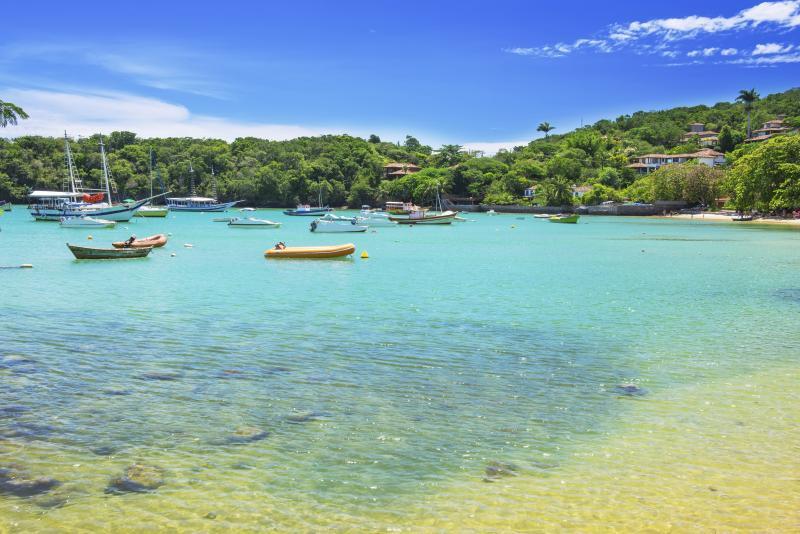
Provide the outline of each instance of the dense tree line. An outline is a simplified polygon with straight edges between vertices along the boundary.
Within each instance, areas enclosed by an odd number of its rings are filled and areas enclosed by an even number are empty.
[[[193,180],[198,194],[212,194],[212,168],[216,177],[218,197],[225,200],[235,199],[262,206],[289,206],[299,202],[315,202],[321,190],[323,202],[334,206],[374,204],[387,200],[409,200],[429,204],[438,191],[489,203],[532,202],[522,198],[525,188],[536,185],[536,204],[563,205],[572,202],[572,186],[585,184],[593,187],[582,201],[593,205],[607,200],[681,199],[693,203],[709,203],[709,195],[728,194],[743,208],[787,206],[796,201],[796,153],[779,143],[744,144],[749,117],[754,125],[785,114],[789,125],[800,126],[800,88],[760,98],[754,93],[736,102],[637,113],[599,122],[564,134],[553,134],[554,126],[543,121],[538,128],[546,136],[490,157],[467,152],[457,145],[445,145],[435,150],[409,135],[400,143],[384,142],[376,134],[364,139],[345,135],[306,137],[282,142],[242,137],[230,143],[216,139],[162,138],[141,139],[131,132],[114,132],[105,138],[110,170],[119,197],[143,198],[149,190],[149,151],[154,151],[159,183],[177,195],[187,194]],[[65,184],[64,139],[24,135],[15,139],[0,139],[0,199],[23,201],[31,189],[59,189]],[[718,149],[728,153],[732,164],[728,179],[706,168],[669,169],[642,178],[627,166],[632,156],[654,152],[679,153],[699,150],[699,139],[682,140],[689,124],[696,122],[720,132]],[[98,186],[102,176],[99,148],[99,135],[71,141],[76,167],[85,184]],[[393,161],[413,163],[423,170],[397,178],[385,178],[382,165]],[[767,157],[783,166],[766,175],[758,162]],[[757,172],[762,174],[758,179],[749,176]]]

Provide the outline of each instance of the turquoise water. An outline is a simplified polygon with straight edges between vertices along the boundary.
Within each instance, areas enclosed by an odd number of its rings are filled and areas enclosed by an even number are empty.
[[[639,491],[665,502],[690,524],[716,527],[730,509],[715,515],[668,480],[675,467],[662,458],[729,433],[742,435],[741,425],[759,425],[776,414],[740,383],[753,383],[780,408],[796,407],[800,348],[800,230],[661,219],[584,217],[578,225],[557,225],[529,217],[468,215],[470,221],[445,227],[380,228],[365,234],[310,234],[307,220],[264,209],[255,215],[284,222],[280,229],[234,229],[210,220],[219,214],[170,214],[167,219],[137,219],[112,230],[62,229],[55,223],[34,222],[20,206],[0,219],[0,265],[34,264],[34,269],[0,270],[3,292],[0,302],[0,465],[62,482],[50,491],[26,497],[0,491],[0,529],[73,528],[277,529],[338,527],[347,530],[552,527],[572,513],[575,528],[602,528],[619,503],[599,501],[581,507],[572,491],[555,488],[534,502],[514,500],[554,481],[571,479],[583,491],[600,493],[615,486],[609,465],[593,461],[593,451],[618,448],[620,435],[633,435],[649,422],[674,417],[639,442],[633,466],[652,474]],[[797,413],[790,409],[770,427],[771,449],[744,439],[734,450],[752,449],[766,464],[741,498],[743,516],[765,524],[745,503],[772,490],[770,472],[797,471]],[[170,244],[139,261],[89,262],[74,261],[64,242],[107,245],[111,240],[170,232]],[[312,262],[265,260],[262,252],[280,240],[291,246],[352,242],[370,258]],[[148,493],[108,493],[108,482],[136,462],[162,468],[164,485]],[[764,505],[764,515],[776,523],[797,519],[798,485],[788,479]],[[713,463],[724,477],[741,477],[740,458],[700,447],[688,462],[701,471]],[[237,440],[232,434],[243,427],[259,428],[261,439]],[[739,408],[696,410],[724,398]],[[699,441],[676,445],[675,434],[694,432]],[[641,390],[628,396],[616,386],[634,382]]]

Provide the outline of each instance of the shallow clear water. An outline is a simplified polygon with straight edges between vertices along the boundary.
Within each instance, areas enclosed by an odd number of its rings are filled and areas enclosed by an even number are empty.
[[[284,222],[281,229],[234,229],[210,220],[219,214],[172,214],[166,219],[137,219],[114,230],[74,230],[32,220],[20,206],[0,219],[0,265],[34,264],[33,270],[0,270],[0,466],[58,479],[62,485],[31,498],[0,492],[0,532],[52,528],[132,530],[160,527],[185,530],[340,529],[344,530],[533,529],[779,529],[800,522],[800,397],[800,232],[790,229],[656,219],[583,217],[578,225],[557,225],[529,217],[468,215],[470,222],[443,227],[381,228],[363,235],[309,234],[307,220],[264,209],[256,215]],[[170,231],[170,243],[144,260],[78,263],[63,244],[67,241],[101,246],[135,233],[142,236]],[[291,246],[353,242],[371,258],[316,262],[265,260],[262,252],[281,239]],[[150,493],[107,494],[108,482],[136,462],[163,468],[163,485]],[[268,432],[263,439],[241,442],[231,436],[243,426]],[[627,396],[617,385],[634,382],[642,391]]]

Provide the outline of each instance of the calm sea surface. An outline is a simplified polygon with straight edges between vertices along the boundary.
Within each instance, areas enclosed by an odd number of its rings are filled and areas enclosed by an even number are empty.
[[[234,229],[210,220],[219,214],[170,214],[167,219],[137,219],[112,230],[61,229],[56,223],[34,222],[22,206],[0,217],[0,265],[34,264],[34,269],[0,270],[0,479],[0,532],[170,529],[187,531],[338,530],[356,531],[525,530],[800,530],[800,230],[659,219],[583,217],[578,225],[557,225],[530,217],[467,215],[471,221],[444,227],[398,227],[345,236],[308,233],[309,220],[262,209],[255,215],[284,222],[280,229]],[[75,262],[64,242],[103,246],[134,233],[142,236],[171,232],[170,243],[145,259],[116,262]],[[371,258],[315,262],[265,260],[262,252],[281,239],[291,246],[353,242]],[[151,492],[116,492],[110,482],[134,463],[158,472],[162,485]],[[31,483],[38,477],[54,477],[61,485],[27,497],[8,483],[9,471]]]

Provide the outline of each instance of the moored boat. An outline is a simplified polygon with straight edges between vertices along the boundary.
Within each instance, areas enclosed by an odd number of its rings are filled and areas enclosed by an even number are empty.
[[[533,217],[537,219],[548,219],[553,215],[549,214],[534,214]]]
[[[390,217],[390,220],[402,225],[438,225],[451,224],[457,215],[457,212],[449,211],[439,212],[441,213],[430,214],[424,211],[417,211],[413,212],[407,217]]]
[[[486,214],[490,216],[493,216],[499,214],[493,209],[488,210],[486,213]]]
[[[395,226],[398,224],[391,220],[389,215],[385,213],[372,211],[366,212],[362,210],[361,214],[362,215],[356,218],[357,224],[366,225],[370,227],[390,227]]]
[[[409,215],[414,212],[419,211],[425,211],[424,209],[416,205],[411,202],[405,202],[389,201],[385,203],[385,211],[393,215]]]
[[[89,260],[94,259],[100,260],[103,259],[125,259],[146,257],[152,251],[152,247],[138,248],[125,248],[119,249],[115,248],[107,249],[84,247],[67,243],[68,247],[75,257],[80,260],[85,259]]]
[[[169,211],[166,206],[157,206],[145,205],[138,210],[135,214],[136,217],[144,217],[161,218],[166,217]]]
[[[213,217],[212,222],[221,222],[228,223],[232,220],[237,218],[235,217],[220,217],[218,218],[214,218]]]
[[[156,234],[148,237],[135,239],[132,243],[128,244],[127,242],[113,242],[112,246],[117,249],[128,248],[157,248],[162,247],[168,242],[167,236],[163,234]]]
[[[327,214],[323,217],[315,220],[310,223],[310,231],[318,233],[328,233],[365,232],[369,227],[365,224],[361,224],[357,218],[340,217],[332,214]]]
[[[306,204],[307,205],[299,205],[294,209],[288,209],[283,211],[284,215],[295,216],[319,216],[333,211],[333,209],[327,206],[323,207],[312,207]]]
[[[108,220],[85,216],[79,217],[62,217],[60,221],[60,227],[65,228],[114,228],[117,222]]]
[[[191,196],[189,197],[174,197],[166,199],[169,211],[184,212],[223,212],[242,201],[236,201],[221,203],[213,198],[205,197]]]
[[[5,211],[12,211],[12,205],[10,201],[7,201],[4,200],[0,201],[0,210]]]
[[[256,228],[277,228],[281,226],[281,223],[268,220],[250,217],[246,218],[238,218],[231,218],[228,224],[231,227]]]
[[[732,221],[737,222],[748,222],[753,220],[753,216],[752,215],[748,215],[740,214],[741,215],[732,216]]]
[[[548,221],[556,223],[562,223],[575,224],[579,221],[580,216],[576,214],[570,215],[557,215],[549,217]]]
[[[280,249],[275,248],[265,251],[265,258],[315,259],[328,259],[345,257],[351,255],[355,252],[355,245],[351,243],[339,245],[325,246],[295,247],[287,247]]]

